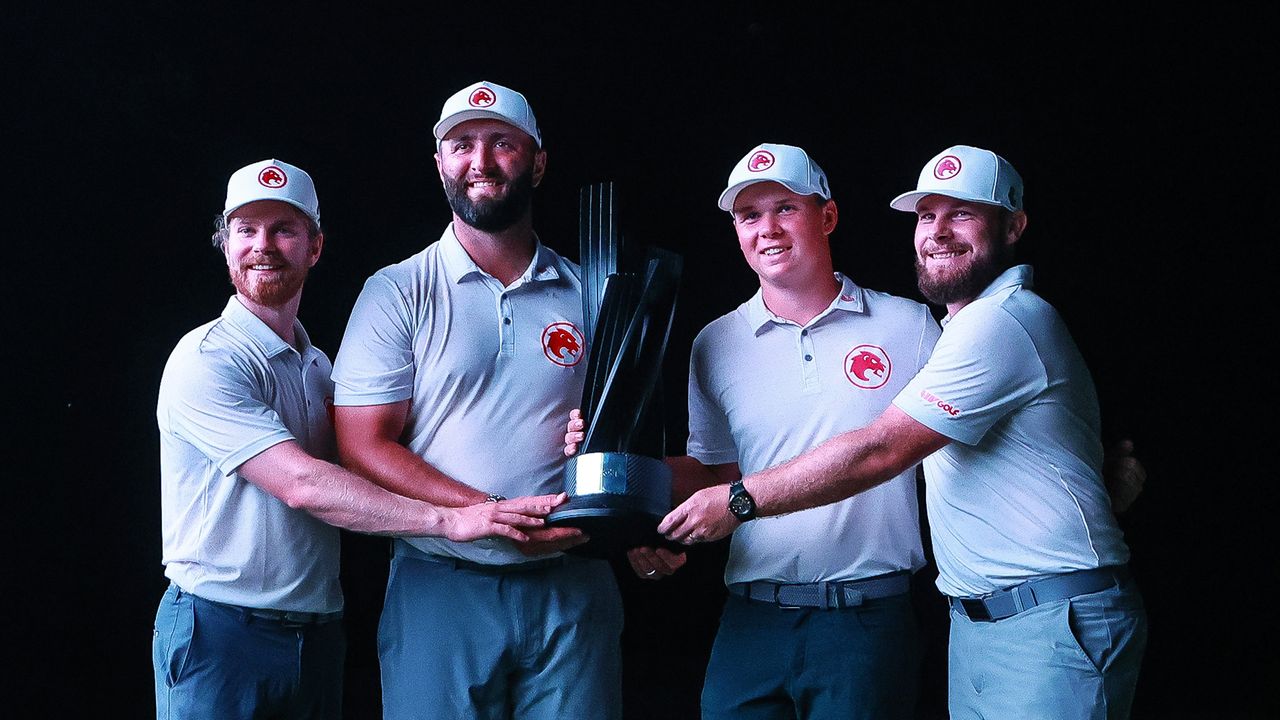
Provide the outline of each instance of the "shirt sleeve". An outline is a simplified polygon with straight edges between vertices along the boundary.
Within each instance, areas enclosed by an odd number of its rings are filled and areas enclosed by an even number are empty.
[[[1032,340],[1020,323],[997,305],[993,308],[972,308],[981,311],[968,316],[960,315],[947,326],[924,367],[894,399],[894,405],[919,422],[959,443],[976,444],[1000,420],[1035,397],[1047,387],[1047,375]]]
[[[344,406],[381,405],[403,401],[412,397],[414,376],[412,315],[398,287],[380,272],[369,278],[355,304],[334,364],[335,404]]]
[[[190,445],[210,460],[225,475],[230,475],[245,462],[270,447],[294,438],[279,415],[265,400],[264,378],[257,377],[247,363],[239,362],[229,352],[194,352],[172,359],[165,372],[159,397],[158,412],[163,429]]]
[[[711,378],[711,360],[708,356],[711,343],[704,342],[704,337],[700,335],[695,341],[691,357],[688,394],[689,434],[687,454],[705,465],[714,465],[739,462],[739,456],[725,411],[715,400]]]

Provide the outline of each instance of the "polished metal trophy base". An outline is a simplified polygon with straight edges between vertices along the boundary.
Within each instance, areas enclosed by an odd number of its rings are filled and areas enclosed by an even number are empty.
[[[565,489],[572,497],[548,516],[548,523],[579,528],[592,538],[591,542],[572,548],[567,552],[593,557],[615,556],[635,547],[660,547],[669,545],[656,531],[656,526],[671,508],[671,471],[663,461],[651,457],[621,452],[595,452],[572,457],[564,469]]]

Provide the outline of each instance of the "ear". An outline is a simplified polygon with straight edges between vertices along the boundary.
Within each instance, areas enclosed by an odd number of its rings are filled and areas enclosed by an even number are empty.
[[[534,156],[533,163],[533,174],[532,181],[534,187],[538,187],[545,173],[546,165],[546,151],[539,149]]]
[[[1010,246],[1018,242],[1025,230],[1027,226],[1028,219],[1025,211],[1019,210],[1010,213],[1007,218],[1005,230],[1005,244]]]
[[[310,249],[310,253],[308,267],[313,267],[319,261],[324,243],[324,235],[322,231],[316,235],[312,240],[312,245]]]
[[[438,176],[443,186],[444,180],[441,157],[439,150],[433,155],[437,169]]]
[[[829,236],[834,230],[838,222],[838,208],[835,201],[832,199],[827,201],[822,208],[823,220],[823,230],[824,234]]]

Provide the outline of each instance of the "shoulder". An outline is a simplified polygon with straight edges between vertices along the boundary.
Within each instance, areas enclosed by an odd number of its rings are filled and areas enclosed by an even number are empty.
[[[189,395],[207,392],[211,387],[251,379],[255,376],[255,358],[261,354],[248,337],[231,323],[220,318],[193,329],[180,339],[166,362],[161,381],[161,398],[174,395]]]
[[[745,302],[736,309],[717,318],[706,325],[696,336],[694,342],[694,348],[714,346],[729,342],[741,337],[751,334],[748,306],[750,302]]]
[[[868,308],[873,311],[890,312],[897,312],[915,315],[922,313],[930,313],[927,305],[921,302],[897,295],[872,289],[862,288]]]

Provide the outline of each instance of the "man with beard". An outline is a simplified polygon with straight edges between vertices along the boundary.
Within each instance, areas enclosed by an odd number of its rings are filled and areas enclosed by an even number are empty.
[[[515,494],[551,491],[561,486],[560,421],[579,400],[582,389],[581,287],[577,268],[540,242],[531,225],[531,193],[545,175],[546,156],[534,115],[524,95],[495,83],[479,82],[448,98],[433,132],[437,140],[436,166],[454,219],[438,241],[404,261],[378,271],[367,282],[353,310],[335,366],[338,448],[345,465],[396,492],[452,507]],[[621,600],[608,562],[566,555],[562,551],[587,538],[570,527],[531,530],[527,541],[500,540],[466,545],[440,540],[396,540],[379,631],[384,713],[387,718],[619,718]]]
[[[915,252],[920,287],[928,299],[948,307],[943,332],[927,364],[870,426],[842,434],[779,466],[744,477],[736,494],[725,484],[700,491],[666,517],[658,528],[672,539],[688,543],[723,538],[744,522],[729,504],[752,505],[756,515],[771,516],[834,502],[870,490],[923,459],[927,484],[926,497],[941,591],[952,601],[948,704],[953,718],[1010,717],[1127,718],[1147,633],[1141,597],[1127,570],[1128,552],[1104,489],[1098,404],[1089,372],[1056,311],[1031,290],[1032,268],[1013,263],[1013,249],[1027,227],[1021,178],[1007,161],[988,150],[956,145],[935,156],[921,171],[916,189],[894,199],[892,208],[916,212]]]
[[[303,283],[324,246],[314,185],[307,172],[283,162],[265,159],[232,174],[213,242],[224,255],[235,292],[219,318],[185,335],[170,356],[161,381],[157,414],[161,443],[163,562],[171,584],[160,603],[155,624],[153,656],[158,717],[213,718],[247,717],[340,718],[344,645],[339,567],[339,527],[366,533],[446,537],[458,541],[497,536],[521,541],[563,497],[548,496],[461,508],[441,507],[394,494],[322,458],[334,456],[333,433],[326,407],[331,401],[331,367],[325,354],[313,346],[297,317]]]

